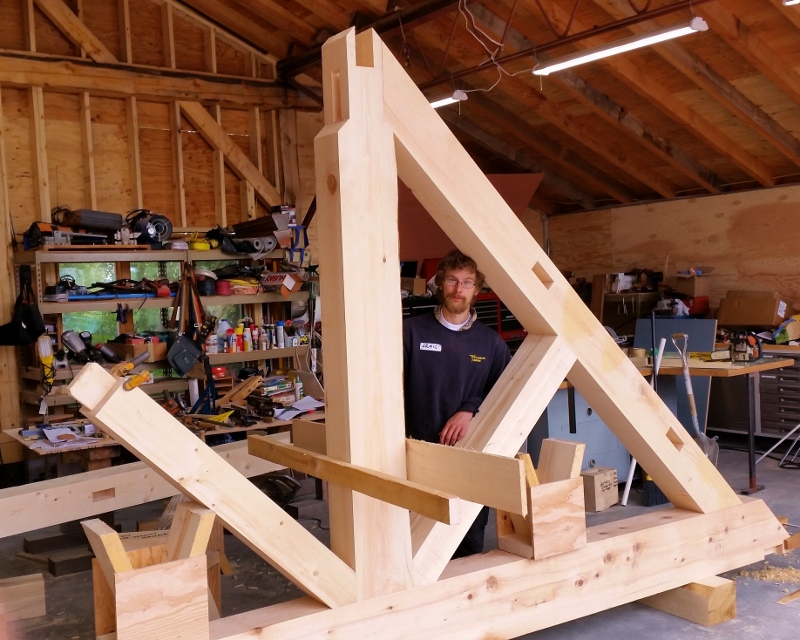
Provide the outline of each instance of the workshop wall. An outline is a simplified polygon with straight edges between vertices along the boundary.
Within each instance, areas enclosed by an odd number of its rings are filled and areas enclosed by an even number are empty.
[[[716,307],[729,289],[780,291],[789,301],[800,302],[800,257],[796,244],[800,186],[784,186],[771,189],[616,208],[600,211],[550,218],[549,225],[552,258],[558,267],[591,279],[593,274],[625,271],[634,268],[663,269],[668,257],[670,271],[695,266],[714,267],[710,280],[711,307]]]

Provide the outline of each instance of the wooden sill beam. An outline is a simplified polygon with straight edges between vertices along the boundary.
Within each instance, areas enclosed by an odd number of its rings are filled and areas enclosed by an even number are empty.
[[[32,55],[0,50],[0,85],[21,88],[38,86],[50,91],[69,93],[89,92],[92,96],[119,97],[136,97],[142,100],[162,102],[180,100],[218,102],[224,107],[241,108],[258,107],[264,110],[283,108],[318,110],[319,104],[278,83],[256,79],[163,69],[117,63],[99,63],[73,58],[64,58],[40,54]]]
[[[248,445],[250,454],[302,472],[320,479],[344,486],[352,490],[406,509],[446,524],[459,524],[460,502],[456,496],[425,487],[421,484],[334,459],[330,457],[274,441],[270,436],[253,435],[248,438]]]

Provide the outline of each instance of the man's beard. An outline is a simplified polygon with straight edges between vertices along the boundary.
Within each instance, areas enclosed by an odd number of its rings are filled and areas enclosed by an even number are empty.
[[[463,298],[459,300],[454,299],[454,296],[450,295],[451,296],[445,296],[444,305],[448,312],[454,315],[459,315],[468,310],[470,306],[468,301]]]

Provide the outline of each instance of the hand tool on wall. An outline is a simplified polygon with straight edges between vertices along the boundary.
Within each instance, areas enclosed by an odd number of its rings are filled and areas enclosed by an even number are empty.
[[[122,377],[128,374],[137,366],[144,363],[149,359],[150,355],[149,351],[144,351],[128,361],[125,361],[115,365],[111,368],[110,373],[116,377]]]
[[[712,463],[716,466],[719,453],[719,446],[716,441],[716,438],[708,438],[700,428],[697,414],[697,410],[693,392],[691,378],[687,356],[688,342],[688,335],[683,333],[676,333],[671,336],[674,345],[681,355],[682,360],[683,372],[691,418],[693,427],[696,433],[693,436],[700,447]]]

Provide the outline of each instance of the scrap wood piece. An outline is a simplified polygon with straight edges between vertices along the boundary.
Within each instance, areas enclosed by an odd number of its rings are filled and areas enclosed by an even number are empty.
[[[788,551],[800,548],[800,533],[795,533],[788,537],[784,542],[784,549]]]
[[[527,514],[527,498],[524,462],[519,459],[411,439],[406,439],[407,476],[409,480],[434,489],[455,495],[464,500],[517,514]]]
[[[167,536],[164,562],[203,555],[206,551],[215,521],[215,513],[199,504],[191,502],[181,502],[177,507],[173,518],[172,525]]]
[[[704,626],[713,626],[734,619],[736,615],[736,582],[717,576],[712,576],[689,584],[642,599],[640,603],[673,615]]]
[[[262,384],[263,378],[259,375],[254,375],[234,386],[230,391],[221,398],[216,401],[217,406],[221,407],[227,404],[239,402],[249,395]]]
[[[104,522],[98,519],[93,519],[81,523],[97,560],[110,587],[114,589],[115,575],[132,570],[132,566],[118,533]]]
[[[550,482],[564,480],[579,477],[585,449],[585,443],[558,439],[549,438],[542,441],[539,460],[539,467],[537,474],[540,483],[544,484]]]
[[[0,580],[0,619],[8,622],[46,615],[44,579],[43,574],[32,574],[23,576],[18,576]]]
[[[800,590],[798,590],[784,597],[777,601],[777,604],[782,604],[780,605],[786,604],[795,600],[800,599]]]
[[[344,486],[352,490],[406,509],[446,524],[458,524],[460,512],[460,501],[458,497],[400,478],[348,463],[278,442],[269,436],[251,435],[248,439],[249,452],[253,455],[267,459],[324,480]]]
[[[300,524],[287,517],[285,512],[210,448],[200,441],[139,388],[123,391],[114,378],[98,365],[89,363],[75,378],[69,387],[71,395],[83,405],[82,412],[111,434],[127,448],[155,469],[181,492],[214,510],[226,527],[306,593],[333,607],[355,601],[356,593],[355,572]]]
[[[521,460],[523,463],[526,481],[528,487],[537,486],[540,482],[532,461],[530,454],[526,453],[518,453],[516,457]]]

